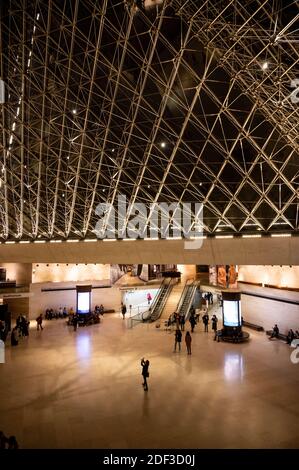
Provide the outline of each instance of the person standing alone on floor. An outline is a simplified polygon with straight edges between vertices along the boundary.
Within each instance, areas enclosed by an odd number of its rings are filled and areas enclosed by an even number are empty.
[[[125,319],[125,314],[126,316],[127,309],[125,304],[123,304],[121,308],[121,312],[122,312],[123,319]]]
[[[206,313],[202,318],[204,326],[204,331],[207,332],[208,332],[209,317],[210,316]]]
[[[176,349],[178,343],[178,347],[179,351],[181,351],[181,347],[182,333],[180,329],[178,327],[175,332],[175,339],[174,352],[176,352]]]
[[[149,376],[149,360],[144,360],[146,359],[142,358],[141,363],[142,369],[143,383],[144,391],[148,391],[148,388],[147,379]]]
[[[212,329],[214,332],[214,339],[216,342],[217,336],[217,327],[218,319],[216,315],[214,314],[212,317]]]
[[[36,319],[37,325],[37,331],[39,331],[39,329],[43,330],[42,321],[43,323],[43,317],[41,313]]]
[[[74,331],[77,331],[78,324],[78,320],[79,320],[77,315],[75,314],[73,317],[73,325]]]
[[[185,341],[187,350],[187,354],[190,355],[191,355],[191,346],[192,338],[189,331],[187,331],[185,337]]]
[[[196,319],[194,314],[191,314],[190,317],[189,321],[191,326],[191,330],[192,334],[194,332],[194,328],[196,324]]]

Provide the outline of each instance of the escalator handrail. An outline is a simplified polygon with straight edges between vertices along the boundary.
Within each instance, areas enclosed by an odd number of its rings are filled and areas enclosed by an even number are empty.
[[[154,302],[150,306],[147,312],[151,312],[155,309],[157,304],[159,301],[161,294],[162,296],[163,289],[165,285],[166,281],[167,278],[163,278],[163,281],[161,282],[159,290],[156,296],[155,297]],[[144,313],[146,313],[145,311]]]
[[[177,305],[175,311],[179,313],[181,307],[183,303],[185,296],[187,293],[189,287],[188,283],[189,281],[188,279],[185,283],[183,290]]]
[[[185,320],[188,320],[190,312],[190,308],[192,303],[193,302],[197,287],[197,284],[194,283],[192,286],[191,291],[190,298],[186,307],[185,318]]]

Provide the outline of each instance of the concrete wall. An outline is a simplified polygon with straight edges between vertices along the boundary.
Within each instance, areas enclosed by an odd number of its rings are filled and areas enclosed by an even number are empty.
[[[280,287],[284,287],[299,288],[299,266],[275,266],[263,265],[247,266],[241,265],[239,267],[238,280],[256,283],[268,284]]]
[[[50,288],[62,288],[71,287],[75,288],[80,283],[71,282],[66,283],[41,283],[31,284],[30,291],[32,293],[32,297],[30,297],[30,318],[35,319],[38,313],[44,313],[47,308],[54,308],[58,309],[60,306],[70,308],[76,308],[76,290],[69,290],[46,292],[42,292],[41,289]],[[118,287],[107,288],[93,289],[92,292],[92,308],[97,304],[103,304],[106,309],[115,309],[117,312],[120,308],[121,300],[121,293]],[[91,281],[84,283],[95,286],[101,284],[98,282]]]
[[[96,281],[101,280],[110,281],[110,264],[72,264],[50,263],[49,264],[43,263],[33,264],[33,270],[32,281],[33,283],[54,282],[58,282],[75,281],[73,282],[86,281],[92,279]]]
[[[294,236],[290,237],[278,237],[246,238],[238,237],[231,239],[208,238],[203,240],[202,246],[198,246],[198,241],[187,248],[183,240],[134,240],[129,242],[123,241],[104,241],[71,243],[67,242],[53,243],[48,242],[44,243],[14,244],[0,243],[0,262],[47,263],[91,263],[114,264],[118,263],[133,264],[170,264],[227,265],[231,264],[238,265],[299,265],[299,237]]]
[[[5,299],[3,303],[8,304],[8,310],[12,315],[12,319],[16,319],[19,314],[23,314],[24,315],[29,316],[29,299],[29,297],[25,298]]]
[[[188,279],[196,278],[196,265],[185,265],[179,264],[177,265],[177,269],[180,273],[181,271],[181,278],[182,282],[186,282],[187,278]]]
[[[259,297],[250,296],[243,292],[241,297],[242,305],[242,314],[245,320],[263,326],[265,330],[270,330],[277,323],[281,332],[286,333],[291,328],[294,330],[299,329],[299,305],[297,305],[286,303],[276,300],[271,300]],[[295,292],[281,291],[277,291],[276,289],[248,286],[244,286],[244,288],[240,285],[242,291],[246,290],[246,292],[259,295],[263,295],[280,299],[299,301],[299,293]]]
[[[29,285],[32,281],[32,264],[30,263],[1,263],[0,266],[6,269],[6,279],[12,280],[16,280],[17,285],[18,284],[22,284]]]

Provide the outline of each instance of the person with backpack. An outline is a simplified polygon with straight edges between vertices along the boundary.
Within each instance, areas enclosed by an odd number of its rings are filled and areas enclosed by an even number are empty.
[[[181,351],[181,347],[182,333],[180,329],[178,327],[175,332],[175,339],[174,352],[176,352],[176,349],[178,343],[178,347],[179,351]]]

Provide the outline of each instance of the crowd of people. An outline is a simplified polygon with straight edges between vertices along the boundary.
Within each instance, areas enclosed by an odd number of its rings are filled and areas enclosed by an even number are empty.
[[[93,312],[88,313],[81,316],[73,311],[69,311],[67,325],[73,326],[74,330],[75,331],[76,331],[79,324],[81,324],[85,326],[93,324],[100,323],[100,316],[104,316],[104,306],[101,304],[100,306],[96,305]]]
[[[176,312],[173,312],[168,319],[165,324],[166,328],[170,328],[172,325],[176,325],[175,334],[174,353],[178,348],[178,351],[181,351],[182,334],[185,330],[185,325],[186,321],[185,316]],[[195,312],[195,307],[191,306],[189,314],[189,321],[192,334],[194,332],[195,327],[199,321],[200,314]],[[202,316],[202,320],[204,327],[204,331],[208,333],[208,327],[210,320],[209,315],[207,310],[205,310]],[[214,334],[214,340],[218,339],[217,338],[217,329],[218,319],[214,313],[211,319],[211,323]],[[185,337],[186,348],[189,355],[191,354],[191,347],[192,337],[189,331],[187,331]]]
[[[72,306],[70,309],[59,307],[59,309],[47,308],[45,312],[45,319],[50,320],[60,318],[68,318],[68,324],[73,326],[75,331],[79,323],[79,316],[77,315]],[[29,336],[29,328],[30,322],[25,315],[18,315],[15,326],[11,330],[10,341],[11,339],[11,346],[16,347],[21,339]],[[96,305],[93,312],[89,314],[86,314],[86,321],[84,324],[100,323],[100,315],[104,315],[104,306],[102,305]],[[2,319],[0,321],[0,340],[5,342],[8,334],[9,328]],[[43,324],[43,314],[41,313],[36,318],[36,327],[37,331],[41,331],[44,329]]]
[[[45,314],[45,319],[48,320],[63,318],[65,318],[69,315],[74,314],[74,311],[72,306],[69,310],[69,312],[66,307],[62,308],[61,305],[58,309],[48,308],[46,309]]]

